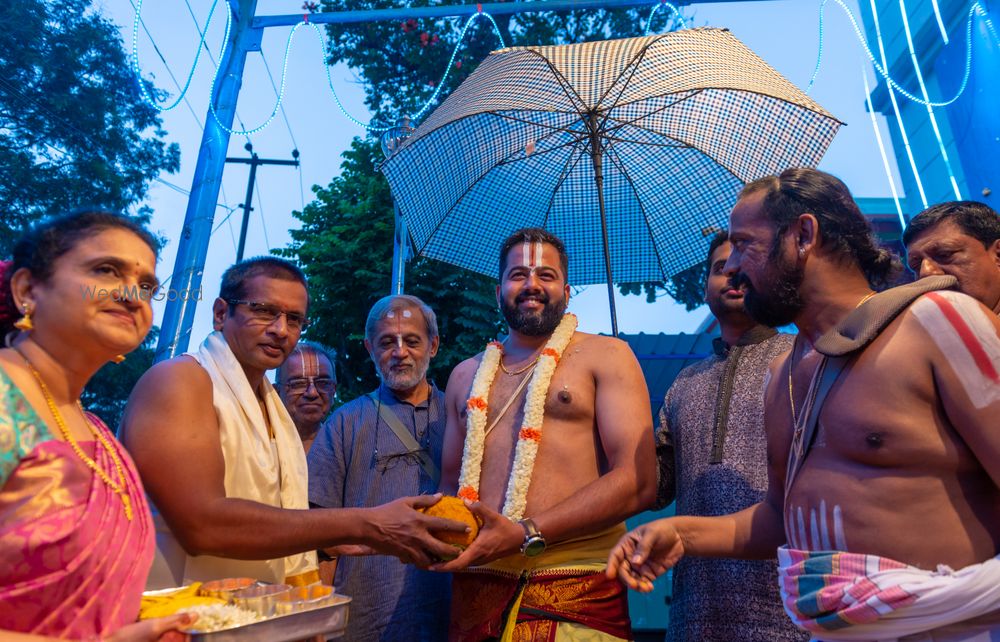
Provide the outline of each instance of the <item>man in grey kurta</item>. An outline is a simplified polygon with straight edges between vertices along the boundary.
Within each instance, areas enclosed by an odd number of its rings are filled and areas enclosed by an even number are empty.
[[[375,304],[368,317],[365,342],[382,382],[374,394],[361,396],[336,410],[320,430],[308,454],[310,504],[322,507],[372,507],[403,497],[436,492],[439,480],[435,474],[440,468],[442,444],[446,420],[443,394],[426,379],[427,368],[438,347],[438,332],[434,312],[416,297],[401,295],[386,297]],[[432,642],[446,639],[449,621],[450,575],[424,571],[388,556],[338,557],[334,584],[339,592],[353,597],[345,639],[354,642]],[[395,431],[404,429],[412,440],[408,446]]]
[[[764,378],[771,360],[791,348],[792,337],[754,323],[743,310],[743,292],[731,285],[723,268],[731,250],[725,232],[719,233],[710,245],[705,299],[719,323],[722,335],[714,341],[714,355],[684,369],[666,394],[656,434],[659,475],[657,507],[662,508],[675,498],[677,515],[715,516],[736,512],[763,500],[768,482],[763,407]],[[774,642],[807,640],[808,636],[794,626],[784,612],[779,595],[776,564],[774,560],[757,561],[684,557],[673,570],[673,595],[667,639],[672,642]]]

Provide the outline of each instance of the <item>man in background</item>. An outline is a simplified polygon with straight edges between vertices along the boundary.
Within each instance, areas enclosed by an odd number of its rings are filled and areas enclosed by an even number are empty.
[[[682,370],[666,394],[656,435],[659,478],[656,509],[663,508],[676,497],[676,514],[706,516],[734,513],[764,500],[768,481],[763,397],[764,379],[771,361],[791,348],[793,337],[756,322],[744,311],[744,288],[732,283],[733,271],[724,268],[732,250],[727,231],[721,231],[711,240],[707,261],[708,273],[704,297],[722,332],[713,342],[713,355]],[[685,557],[675,566],[667,641],[676,642],[762,642],[805,641],[809,636],[796,628],[784,613],[778,588],[775,560],[744,560]]]
[[[334,364],[336,355],[334,351],[317,343],[308,341],[300,341],[291,354],[278,369],[275,386],[294,424],[307,454],[322,424],[330,411],[332,401],[336,393],[337,384]]]
[[[958,279],[958,290],[978,300],[996,313],[1000,315],[1000,215],[985,204],[973,201],[944,202],[928,208],[912,219],[903,234],[903,242],[906,247],[908,266],[919,278],[935,275],[950,275]]]

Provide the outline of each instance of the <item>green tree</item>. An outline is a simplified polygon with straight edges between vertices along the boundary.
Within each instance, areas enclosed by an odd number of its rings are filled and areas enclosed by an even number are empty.
[[[387,182],[376,169],[383,156],[377,140],[356,138],[343,156],[342,173],[325,188],[313,187],[316,199],[295,215],[302,223],[302,229],[292,231],[292,244],[276,253],[300,261],[310,280],[310,317],[316,321],[307,331],[307,338],[321,342],[338,350],[338,399],[348,401],[376,387],[375,370],[363,345],[365,319],[372,304],[389,292],[393,229],[391,196]],[[481,350],[500,328],[492,279],[433,260],[419,258],[407,265],[407,292],[427,302],[438,315],[441,349],[432,363],[431,377],[443,389],[449,372],[459,361]]]
[[[0,256],[7,256],[19,231],[43,214],[91,205],[122,211],[144,198],[150,181],[161,171],[174,172],[179,168],[179,146],[164,142],[157,111],[142,101],[116,26],[92,8],[90,0],[22,0],[0,3],[0,137]]]

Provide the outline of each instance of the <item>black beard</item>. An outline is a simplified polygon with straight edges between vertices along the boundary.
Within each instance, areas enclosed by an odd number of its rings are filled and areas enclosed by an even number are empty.
[[[755,322],[771,327],[790,325],[803,309],[805,305],[798,291],[804,278],[804,271],[798,264],[785,261],[780,254],[773,257],[771,274],[766,275],[765,281],[769,284],[767,291],[755,289],[745,274],[739,273],[734,276],[733,281],[736,285],[745,287],[744,306],[748,314]]]
[[[518,300],[523,297],[516,297],[514,305],[509,305],[505,299],[501,300],[501,311],[510,329],[527,336],[547,336],[553,333],[563,318],[567,305],[565,299],[554,303],[546,298],[543,302],[544,306],[540,313],[522,313],[517,306]]]

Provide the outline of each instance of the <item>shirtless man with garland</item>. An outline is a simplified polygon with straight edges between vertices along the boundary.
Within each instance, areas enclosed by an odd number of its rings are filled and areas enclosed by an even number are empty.
[[[761,323],[783,325],[794,321],[801,335],[790,353],[773,361],[765,393],[771,483],[765,501],[738,513],[714,518],[679,517],[648,523],[626,535],[610,556],[608,571],[636,590],[649,591],[653,580],[683,556],[766,558],[778,551],[780,586],[787,611],[795,622],[821,640],[966,641],[995,639],[1000,630],[1000,435],[1000,318],[973,298],[948,289],[957,285],[952,276],[931,277],[877,294],[869,286],[891,276],[889,256],[875,245],[868,225],[843,182],[812,169],[792,169],[747,185],[730,217],[730,234],[733,250],[726,268],[738,272],[737,283],[745,286],[747,311]]]
[[[442,571],[474,570],[454,575],[451,640],[482,640],[502,637],[505,631],[520,640],[549,640],[556,629],[559,635],[585,634],[594,640],[631,639],[626,592],[620,584],[603,576],[608,552],[624,531],[623,519],[648,507],[654,499],[656,478],[650,407],[642,370],[627,344],[617,339],[576,332],[576,316],[565,313],[570,293],[566,278],[568,262],[562,241],[541,229],[522,229],[507,239],[501,250],[497,300],[511,331],[504,344],[491,343],[485,352],[460,364],[453,372],[445,395],[448,417],[443,456],[443,490],[462,496],[484,524],[479,536],[457,559],[434,567]]]

